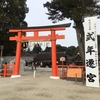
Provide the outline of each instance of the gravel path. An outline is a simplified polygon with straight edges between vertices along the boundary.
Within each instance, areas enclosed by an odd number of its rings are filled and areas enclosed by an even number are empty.
[[[13,79],[8,77],[6,78],[1,77],[0,80],[0,100],[99,100],[100,98],[100,88],[96,88],[86,87],[84,83],[84,86],[82,82],[78,82],[76,83],[73,81],[71,81],[59,79],[56,80],[48,78],[51,76],[51,69],[49,68],[38,68],[36,73],[36,77],[34,79],[33,75],[33,71],[29,70],[24,72],[22,76],[19,78],[13,78]]]

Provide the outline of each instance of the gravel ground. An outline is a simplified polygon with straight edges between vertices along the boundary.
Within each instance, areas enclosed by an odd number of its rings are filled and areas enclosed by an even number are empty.
[[[100,98],[100,88],[95,88],[87,87],[81,82],[74,83],[76,82],[74,81],[69,81],[65,79],[60,79],[54,80],[56,79],[50,79],[51,73],[51,69],[49,68],[38,68],[36,73],[36,77],[34,79],[33,75],[33,71],[29,70],[24,72],[21,77],[17,78],[8,78],[10,77],[5,78],[1,77],[0,80],[0,100],[99,100]]]

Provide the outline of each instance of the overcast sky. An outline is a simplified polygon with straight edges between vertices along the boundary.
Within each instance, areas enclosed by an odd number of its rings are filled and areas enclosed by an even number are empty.
[[[65,35],[65,39],[56,40],[58,41],[55,43],[60,44],[63,46],[69,47],[70,46],[78,46],[77,41],[76,35],[76,31],[75,31],[73,27],[72,29],[73,25],[73,21],[71,21],[67,19],[63,21],[59,22],[55,24],[52,23],[52,21],[48,20],[48,16],[44,13],[47,13],[47,9],[43,7],[43,4],[47,2],[47,1],[51,1],[49,0],[27,0],[27,5],[29,9],[29,13],[26,15],[26,19],[25,19],[28,24],[28,27],[33,26],[39,26],[54,25],[69,23],[72,23],[70,27],[68,28],[65,29],[67,30],[57,32],[57,33]],[[49,34],[47,33],[41,33],[42,35],[45,34]],[[32,33],[28,33],[28,35],[32,35]]]

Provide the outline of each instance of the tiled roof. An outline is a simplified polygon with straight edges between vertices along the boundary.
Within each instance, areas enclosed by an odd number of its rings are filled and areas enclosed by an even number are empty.
[[[4,56],[3,59],[4,59],[4,63],[7,62],[8,63],[15,59],[15,56]],[[21,59],[27,61],[32,61],[33,60],[33,56],[22,56]]]
[[[45,60],[51,60],[51,53],[49,52],[43,52],[45,53],[40,53],[37,55],[38,56],[33,59],[35,60],[40,60],[38,61]],[[61,59],[59,58],[61,57],[65,57],[66,55],[66,53],[64,52],[57,52],[57,60]]]

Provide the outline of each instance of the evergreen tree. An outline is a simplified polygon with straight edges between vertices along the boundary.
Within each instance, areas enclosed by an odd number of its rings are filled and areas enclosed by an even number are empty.
[[[67,49],[67,55],[74,56],[77,54],[74,55],[75,50],[76,52],[76,47],[74,46],[69,46]]]
[[[84,52],[84,25],[83,27],[84,18],[89,16],[100,15],[100,5],[98,5],[98,0],[51,0],[51,2],[47,2],[44,4],[44,8],[45,6],[48,10],[48,13],[45,13],[49,16],[48,19],[52,20],[54,23],[58,21],[61,21],[65,19],[66,18],[67,18],[74,21],[75,26],[74,27],[76,31],[78,43],[79,47],[80,53],[82,57],[83,65],[84,63],[85,59],[84,55],[85,57]]]
[[[46,46],[45,50],[43,51],[46,52],[51,52],[51,47]]]
[[[3,45],[4,45],[4,50],[3,55],[10,55],[14,54],[13,55],[15,54],[16,42],[14,41],[9,41],[9,37],[14,36],[16,35],[13,33],[9,33],[7,29],[6,31],[6,28],[15,27],[26,27],[27,25],[27,24],[24,20],[26,16],[26,13],[28,13],[28,9],[26,4],[26,0],[0,0],[0,46]]]
[[[32,51],[37,54],[42,51],[42,50],[41,46],[37,43],[36,43]]]

